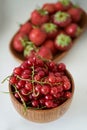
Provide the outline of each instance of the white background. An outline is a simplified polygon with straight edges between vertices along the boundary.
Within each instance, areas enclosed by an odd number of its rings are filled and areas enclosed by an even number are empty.
[[[55,121],[48,123],[41,124],[28,121],[24,119],[17,113],[12,104],[10,100],[9,94],[5,94],[1,93],[1,91],[8,91],[8,82],[3,83],[5,84],[0,84],[0,126],[0,130],[59,130],[87,130],[87,30],[79,39],[75,45],[70,51],[60,62],[64,62],[66,64],[67,68],[71,73],[73,76],[75,83],[75,92],[73,100],[71,105],[68,111],[59,119]],[[12,37],[19,27],[19,23],[24,23],[29,17],[32,10],[37,7],[48,1],[49,2],[51,1],[49,0],[0,0],[0,83],[4,78],[12,73],[13,68],[19,65],[20,63],[14,59],[9,50],[9,43]],[[87,12],[87,1],[85,0],[73,0],[77,3]],[[50,0],[52,1],[50,2],[54,1],[56,0]]]

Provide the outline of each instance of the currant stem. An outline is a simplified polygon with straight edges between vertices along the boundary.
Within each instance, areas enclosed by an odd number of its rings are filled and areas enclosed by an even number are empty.
[[[15,85],[13,86],[15,89],[15,91],[19,96],[23,104],[24,108],[24,112],[26,112],[27,108],[26,104],[24,100],[21,95],[17,89]]]
[[[7,94],[11,93],[9,92],[0,91],[0,93]],[[12,94],[16,92],[11,92]]]
[[[6,80],[8,81],[11,76],[7,76],[1,83],[3,84]]]
[[[37,81],[32,78],[32,80],[28,79],[20,78],[22,77],[17,76],[18,79],[26,81],[32,82],[32,85],[34,83],[38,83],[42,85],[46,84],[50,84],[48,85],[52,86],[51,83],[45,82]]]

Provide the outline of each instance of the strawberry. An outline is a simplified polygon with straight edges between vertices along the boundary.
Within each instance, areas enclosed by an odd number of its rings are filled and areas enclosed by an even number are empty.
[[[65,28],[65,31],[68,35],[72,37],[76,37],[80,35],[81,31],[81,29],[77,24],[73,23],[69,25]]]
[[[38,9],[40,10],[34,10],[31,15],[31,23],[35,25],[40,25],[49,21],[49,17],[48,12],[42,9]]]
[[[47,35],[45,34],[47,33],[43,32],[40,28],[36,28],[32,29],[32,30],[29,35],[29,39],[37,46],[43,45],[42,44],[45,40]]]
[[[29,22],[26,23],[22,25],[21,26],[19,31],[26,34],[27,36],[29,34],[32,29],[32,24]]]
[[[61,0],[55,3],[56,12],[57,11],[65,11],[72,7],[72,2],[71,4],[70,0]]]
[[[37,55],[45,59],[52,60],[53,58],[53,56],[50,50],[50,49],[47,48],[43,46],[41,48],[40,46],[39,52],[38,50]]]
[[[20,33],[17,33],[13,40],[13,48],[17,51],[19,52],[23,52],[25,45],[22,41],[22,39],[26,39],[27,37],[24,33],[18,32]]]
[[[73,22],[79,22],[81,18],[82,14],[82,10],[78,7],[73,7],[68,10],[68,14],[70,14]]]
[[[56,9],[54,3],[45,3],[42,8],[43,9],[47,11],[51,14],[55,13]]]
[[[70,25],[71,19],[71,18],[69,14],[65,12],[59,11],[57,12],[56,12],[53,18],[53,22],[61,27],[64,27],[68,25],[69,23]]]
[[[47,36],[47,37],[53,39],[51,38],[55,38],[58,33],[58,26],[52,23],[44,23],[41,27],[42,30],[46,32]]]
[[[55,42],[55,46],[58,50],[63,51],[64,51],[68,50],[71,46],[72,45],[72,41],[70,37],[70,36],[67,35],[62,33],[63,34],[60,34],[56,37]]]
[[[54,42],[53,40],[48,40],[44,42],[43,46],[49,49],[51,49],[49,50],[53,53],[51,54],[55,54],[57,50],[55,47]]]

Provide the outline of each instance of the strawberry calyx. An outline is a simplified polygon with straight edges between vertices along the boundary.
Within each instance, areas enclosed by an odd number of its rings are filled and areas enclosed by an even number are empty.
[[[23,38],[25,39],[21,39],[22,43],[24,47],[24,53],[23,51],[24,57],[25,57],[29,56],[32,51],[35,51],[36,53],[37,49],[33,42],[29,41],[30,40]]]
[[[33,45],[27,45],[24,50],[24,57],[28,57],[30,55],[32,51],[36,51],[36,47],[35,49]]]
[[[27,44],[28,38],[26,37],[22,38],[20,38],[21,43],[24,48]]]
[[[38,11],[40,15],[44,16],[48,14],[48,11],[47,11],[43,9],[37,9],[37,11]]]
[[[69,36],[65,34],[61,34],[57,36],[56,41],[57,44],[63,47],[67,46],[71,43],[71,39],[70,36]]]
[[[51,23],[45,23],[43,26],[44,29],[47,33],[57,31],[57,26],[55,24]]]
[[[77,27],[76,36],[79,36],[82,31],[83,30],[79,27]]]
[[[68,6],[70,4],[70,0],[59,0],[64,6]]]
[[[54,16],[55,21],[59,22],[63,22],[67,20],[70,16],[68,13],[60,11],[58,11]]]

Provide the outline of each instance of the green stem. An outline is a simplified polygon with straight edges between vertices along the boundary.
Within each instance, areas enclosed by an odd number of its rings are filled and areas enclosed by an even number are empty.
[[[42,85],[47,84],[51,86],[52,86],[52,84],[47,82],[38,81],[34,80],[34,75],[33,77],[32,75],[32,80],[28,79],[20,78],[22,77],[17,76],[18,79],[30,82],[32,82],[32,84],[37,83],[38,83]],[[31,74],[33,75],[33,73]]]
[[[0,91],[0,93],[7,94],[9,94],[10,92],[8,92]],[[16,92],[12,92],[11,93],[15,93]]]
[[[27,108],[26,104],[24,100],[21,95],[17,89],[15,85],[13,86],[15,89],[15,93],[16,91],[19,96],[21,100],[24,107],[24,112],[26,112]]]
[[[32,67],[32,81],[33,89],[33,93],[35,96],[39,96],[35,93],[34,82],[34,64]]]
[[[1,83],[3,84],[6,80],[7,80],[12,76],[7,76]]]

